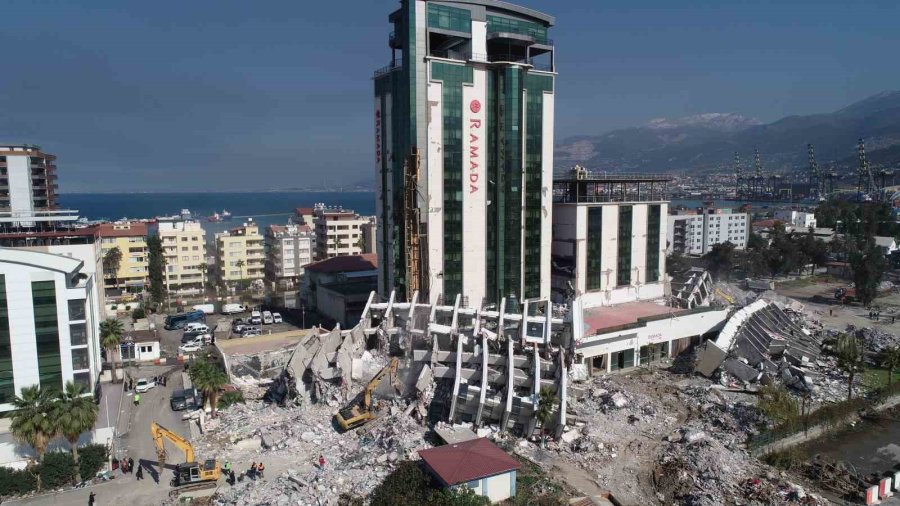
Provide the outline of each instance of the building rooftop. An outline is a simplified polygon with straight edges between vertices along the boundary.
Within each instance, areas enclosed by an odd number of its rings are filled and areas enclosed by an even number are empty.
[[[122,339],[122,343],[132,342],[135,343],[158,342],[159,340],[156,330],[133,330],[125,332]]]
[[[361,295],[368,296],[372,291],[377,289],[377,281],[374,276],[367,278],[356,278],[359,280],[344,282],[332,283],[320,285],[320,287],[345,296]]]
[[[443,483],[449,486],[467,482],[519,469],[521,467],[518,461],[484,437],[471,440],[423,450],[418,452],[421,458]]]
[[[142,222],[136,221],[135,222],[119,223],[104,223],[97,225],[97,227],[100,237],[139,237],[146,236],[148,232],[148,228],[146,224]]]
[[[583,335],[590,336],[615,328],[637,323],[642,319],[650,317],[665,315],[675,315],[685,310],[645,301],[638,301],[609,306],[602,306],[585,309],[583,313],[583,318],[586,329]]]
[[[309,264],[304,267],[307,271],[323,273],[352,272],[375,270],[377,269],[377,255],[373,253],[365,253],[367,254],[338,256]]]
[[[68,274],[73,274],[80,270],[83,265],[83,261],[67,256],[21,249],[9,248],[0,248],[0,262],[32,266],[51,270]]]
[[[553,184],[553,202],[561,204],[581,204],[660,201],[668,200],[668,183],[674,179],[671,175],[663,174],[616,173],[601,171],[591,171],[580,166],[576,166],[565,174],[555,174]]]
[[[304,338],[309,335],[318,333],[318,329],[303,329],[243,338],[237,339],[217,339],[215,345],[224,356],[254,354],[292,349]]]

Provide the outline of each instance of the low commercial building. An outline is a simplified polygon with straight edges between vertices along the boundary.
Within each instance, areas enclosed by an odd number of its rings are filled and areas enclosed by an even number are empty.
[[[122,337],[119,349],[113,352],[119,362],[155,362],[161,358],[161,348],[159,338],[155,329],[151,330],[134,330],[126,332]]]
[[[13,409],[12,400],[25,387],[36,385],[49,389],[61,389],[68,380],[79,384],[88,392],[93,392],[101,371],[101,359],[99,337],[100,303],[93,277],[84,271],[84,261],[66,256],[18,249],[0,248],[0,413]]]
[[[265,275],[265,267],[264,238],[259,232],[258,226],[251,220],[241,226],[215,235],[217,256],[218,274],[220,282],[226,286],[242,285],[262,280]]]
[[[146,224],[138,221],[106,223],[97,226],[101,242],[101,254],[104,262],[113,250],[118,249],[121,256],[117,270],[108,269],[104,265],[104,286],[107,292],[118,295],[123,292],[139,293],[143,291],[148,282],[149,270],[149,256],[147,242],[148,229]]]
[[[162,245],[165,262],[165,274],[166,288],[168,292],[177,295],[194,295],[202,293],[205,288],[207,280],[207,265],[205,255],[205,232],[199,222],[190,220],[172,220],[170,221],[160,221],[158,225],[158,232]]]
[[[691,211],[681,211],[677,214],[668,216],[668,234],[670,238],[667,251],[691,255],[703,255],[707,253],[717,244],[729,242],[734,245],[735,249],[742,250],[746,248],[751,230],[749,213],[734,212],[730,209],[721,209],[710,207],[706,207]]]
[[[309,226],[289,224],[285,226],[271,225],[266,229],[265,238],[265,275],[268,285],[283,290],[291,289],[297,286],[300,278],[304,272],[304,266],[312,262],[313,252],[313,235]]]
[[[805,231],[811,228],[816,228],[817,224],[815,213],[792,210],[777,210],[774,214],[774,219],[781,222],[797,231]]]
[[[347,328],[358,322],[371,292],[377,288],[377,257],[373,254],[365,254],[334,257],[307,265],[301,289],[301,298],[307,308],[314,310]]]
[[[516,472],[521,467],[518,461],[486,438],[479,438],[424,450],[418,452],[427,469],[443,487],[451,489],[468,486],[477,496],[487,497],[493,504],[516,496]]]
[[[370,222],[370,218],[359,215],[353,211],[337,207],[327,207],[323,204],[315,204],[313,220],[314,224],[316,249],[315,260],[322,260],[338,256],[351,255],[358,255],[364,253],[364,245],[362,228]]]

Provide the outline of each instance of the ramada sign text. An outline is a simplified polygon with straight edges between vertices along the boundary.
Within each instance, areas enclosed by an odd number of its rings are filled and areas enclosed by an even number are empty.
[[[481,128],[482,122],[480,118],[469,118],[469,125],[470,137],[469,141],[470,171],[469,177],[470,187],[470,193],[474,193],[478,191],[479,172],[478,151],[478,147],[477,143],[479,139],[476,131]],[[478,114],[481,109],[481,103],[477,100],[472,100],[470,104],[470,110],[472,114]]]

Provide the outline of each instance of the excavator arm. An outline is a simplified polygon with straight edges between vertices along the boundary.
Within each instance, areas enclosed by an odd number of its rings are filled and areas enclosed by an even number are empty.
[[[371,408],[372,395],[379,385],[381,381],[386,374],[390,373],[393,383],[397,380],[393,380],[396,376],[399,365],[399,360],[395,357],[390,360],[389,365],[385,367],[375,375],[366,387],[362,406],[367,410]]]
[[[194,450],[191,443],[176,433],[163,427],[154,421],[151,426],[151,433],[156,447],[159,464],[161,471],[164,467],[167,455],[164,442],[166,438],[184,453],[185,457],[185,462],[195,462],[195,457]]]

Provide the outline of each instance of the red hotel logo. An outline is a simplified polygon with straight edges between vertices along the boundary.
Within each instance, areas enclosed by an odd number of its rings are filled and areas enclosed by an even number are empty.
[[[469,131],[470,135],[469,142],[470,171],[469,175],[470,193],[474,193],[478,191],[478,183],[480,178],[479,171],[480,166],[479,161],[479,151],[477,130],[482,127],[482,121],[478,118],[469,118]],[[481,103],[477,100],[470,101],[470,111],[474,114],[480,113],[481,108]]]
[[[480,101],[476,100],[472,100],[470,104],[470,109],[472,113],[479,113],[481,109],[481,105]]]

